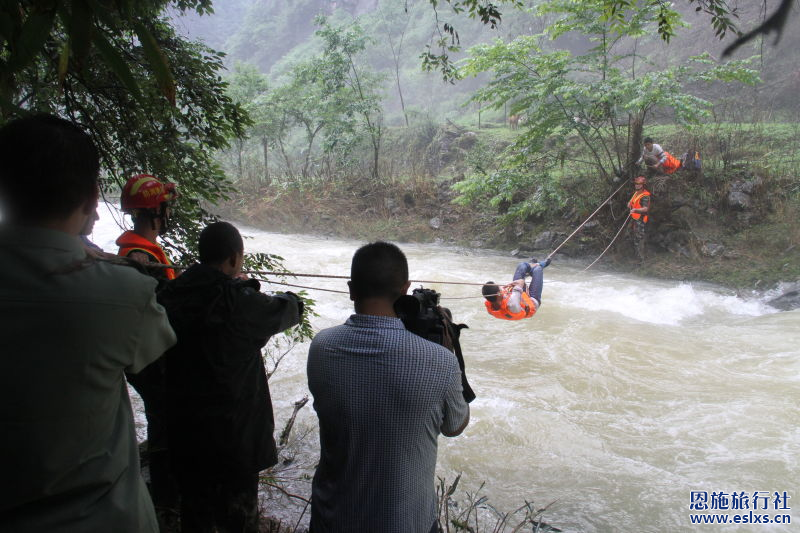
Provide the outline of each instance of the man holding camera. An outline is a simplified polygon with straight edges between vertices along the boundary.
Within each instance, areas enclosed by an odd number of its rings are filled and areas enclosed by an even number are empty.
[[[407,260],[401,250],[393,244],[377,242],[361,247],[353,256],[349,286],[356,313],[342,325],[321,331],[312,342],[307,365],[308,379],[320,425],[321,457],[313,480],[311,528],[314,533],[331,533],[345,531],[379,531],[387,533],[425,533],[437,531],[434,475],[439,434],[452,437],[461,434],[469,422],[469,408],[462,394],[461,372],[455,355],[445,348],[407,331],[395,313],[394,302],[409,289]]]

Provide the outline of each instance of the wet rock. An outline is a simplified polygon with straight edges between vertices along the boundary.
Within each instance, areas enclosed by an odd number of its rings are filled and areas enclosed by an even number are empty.
[[[674,254],[688,258],[692,257],[691,251],[685,246],[675,242],[673,242],[668,245],[667,249]]]
[[[753,203],[752,199],[750,195],[742,191],[731,190],[728,196],[727,201],[730,208],[738,210],[746,210],[751,208]]]
[[[770,306],[780,310],[787,311],[800,308],[800,283],[796,283],[784,288],[783,294],[767,302]]]
[[[723,255],[726,251],[725,246],[717,243],[705,243],[702,247],[701,251],[705,256],[710,257],[718,257]]]
[[[591,220],[584,225],[583,228],[584,231],[588,231],[595,228],[599,226],[600,224],[599,222],[595,220]]]
[[[441,229],[440,228],[442,224],[442,221],[440,217],[434,217],[429,220],[429,227],[435,230]]]
[[[470,246],[473,248],[482,248],[484,245],[484,241],[480,240],[474,240],[470,242]]]
[[[477,136],[475,132],[468,131],[459,137],[456,144],[459,148],[466,150],[472,148],[476,144],[477,140]]]
[[[549,248],[553,243],[556,237],[556,233],[549,231],[544,231],[537,236],[533,244],[533,248],[537,250]]]
[[[518,248],[511,251],[510,254],[513,257],[517,257],[521,254],[521,250]]]

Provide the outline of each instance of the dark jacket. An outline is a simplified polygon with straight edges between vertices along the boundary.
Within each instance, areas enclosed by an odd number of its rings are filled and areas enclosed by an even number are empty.
[[[167,366],[167,396],[170,450],[179,472],[207,477],[217,477],[258,472],[277,463],[272,406],[261,350],[271,336],[299,323],[301,310],[297,298],[291,294],[266,295],[259,292],[259,283],[254,280],[233,280],[214,268],[196,264],[175,280],[167,283],[157,298],[165,308],[179,342],[165,354]]]

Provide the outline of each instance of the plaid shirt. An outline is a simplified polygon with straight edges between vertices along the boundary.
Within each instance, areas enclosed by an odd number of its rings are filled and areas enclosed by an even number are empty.
[[[307,365],[308,379],[320,425],[321,457],[314,477],[312,491],[312,522],[315,533],[337,532],[428,533],[436,517],[436,500],[434,478],[437,453],[437,437],[442,430],[451,434],[462,426],[468,416],[468,407],[462,396],[460,371],[455,355],[440,346],[408,332],[398,318],[355,314],[343,325],[321,331],[312,342]]]

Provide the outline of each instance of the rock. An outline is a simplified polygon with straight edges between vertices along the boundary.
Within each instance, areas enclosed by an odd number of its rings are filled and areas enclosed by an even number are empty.
[[[510,254],[513,257],[518,257],[522,251],[518,248],[511,251]]]
[[[533,244],[533,248],[536,250],[545,249],[550,247],[555,239],[556,235],[550,231],[544,231],[537,236]]]
[[[472,148],[476,144],[477,140],[477,135],[473,132],[469,131],[461,135],[456,142],[456,145],[460,148],[466,150]]]
[[[682,228],[691,228],[697,226],[697,216],[695,210],[687,205],[683,205],[674,211],[673,210],[672,218],[673,222],[678,226]]]
[[[691,253],[689,249],[685,246],[674,242],[672,242],[667,247],[669,251],[677,255],[686,257],[687,258],[691,258]]]
[[[716,257],[720,256],[724,254],[726,250],[724,246],[720,244],[714,243],[705,243],[702,247],[701,251],[705,256],[710,257]]]
[[[787,311],[800,308],[800,283],[796,283],[784,289],[783,294],[767,302],[768,305],[780,310]]]
[[[752,207],[752,199],[750,195],[742,191],[731,190],[728,196],[727,200],[728,204],[732,209],[741,210],[746,210]]]
[[[470,246],[473,248],[482,248],[484,245],[484,241],[480,240],[474,240],[470,242]]]
[[[396,207],[396,203],[394,199],[392,198],[385,198],[384,201],[385,208],[390,210]]]
[[[599,226],[600,224],[598,221],[594,220],[588,222],[583,226],[583,230],[586,231],[590,230]]]
[[[441,225],[442,225],[442,221],[440,217],[435,217],[429,220],[429,225],[432,229],[436,230],[440,229]]]

